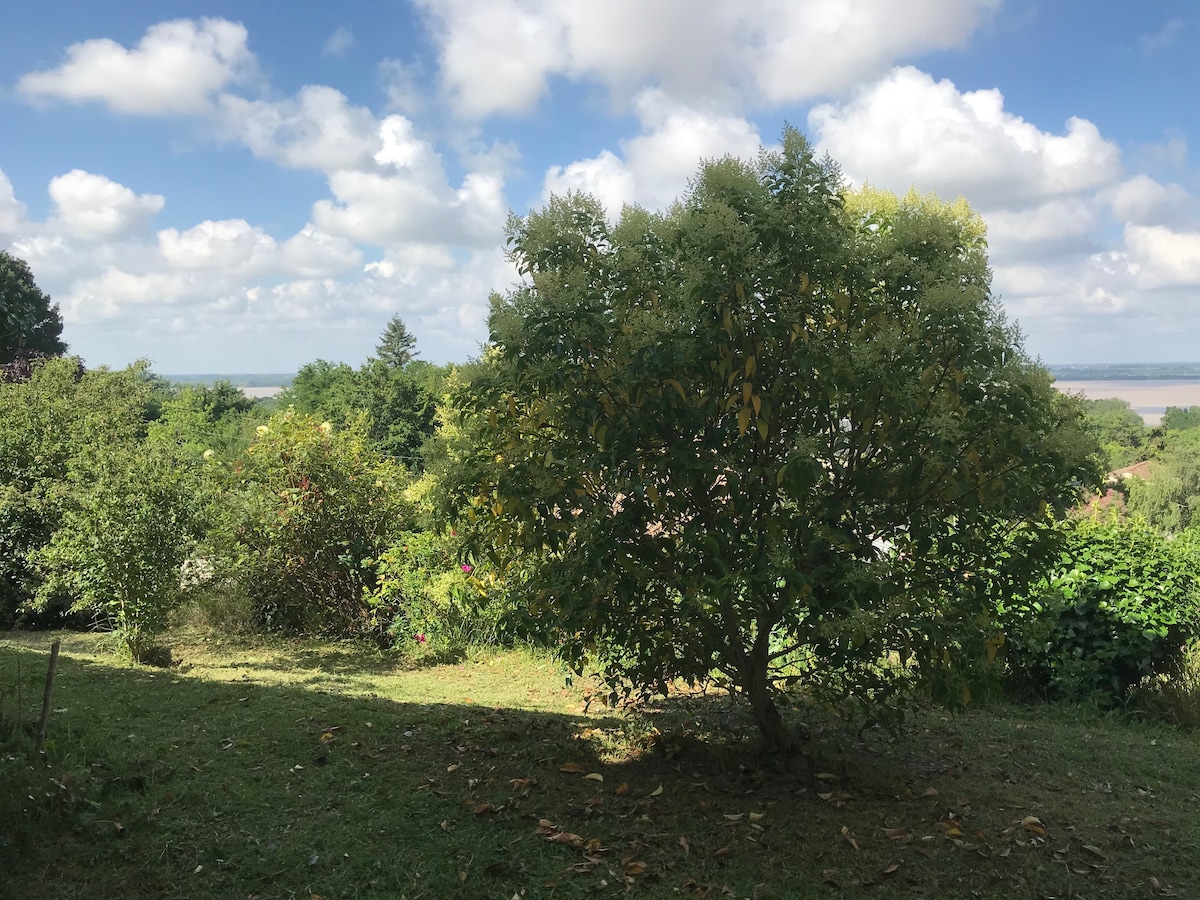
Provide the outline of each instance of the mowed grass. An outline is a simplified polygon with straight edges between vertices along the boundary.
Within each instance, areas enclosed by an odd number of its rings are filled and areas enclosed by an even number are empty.
[[[108,653],[97,636],[31,634],[0,637],[0,897],[43,898],[481,898],[610,896],[740,898],[873,897],[1200,897],[1200,734],[1066,707],[990,707],[957,716],[932,710],[914,714],[893,732],[802,705],[789,713],[808,735],[804,754],[784,759],[763,755],[743,711],[723,696],[680,695],[653,707],[619,714],[587,703],[587,682],[569,684],[556,663],[525,652],[498,653],[452,665],[405,668],[362,647],[216,638],[195,632],[173,635],[176,665],[168,669],[132,668]],[[12,723],[36,719],[50,641],[64,640],[46,754],[38,758]]]

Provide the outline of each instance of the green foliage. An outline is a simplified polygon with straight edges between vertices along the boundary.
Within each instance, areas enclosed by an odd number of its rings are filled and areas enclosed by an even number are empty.
[[[456,532],[412,531],[401,534],[379,560],[377,590],[371,599],[374,614],[399,647],[432,651],[442,657],[459,655],[470,646],[497,644],[502,605],[489,588],[494,579],[489,579],[471,563],[462,562],[462,548]]]
[[[300,412],[332,422],[342,428],[362,415],[369,445],[378,452],[400,461],[410,468],[419,467],[421,447],[434,431],[436,412],[434,397],[417,378],[380,360],[372,360],[356,370],[347,365],[318,360],[301,368],[292,384],[282,395],[281,402],[292,405]]]
[[[1076,699],[1100,696],[1109,701],[1124,701],[1130,689],[1146,677],[1176,671],[1186,646],[1196,637],[1200,618],[1200,534],[1191,531],[1172,541],[1139,520],[1088,518],[1068,520],[1059,525],[1067,541],[1051,574],[1025,599],[1015,600],[1001,607],[1001,618],[1009,635],[1007,662],[1018,684],[1025,690],[1047,690],[1051,696]]]
[[[60,339],[63,325],[57,304],[51,304],[50,298],[38,288],[26,262],[4,251],[0,251],[0,365],[10,364],[24,355],[61,356],[68,348]]]
[[[85,490],[103,468],[107,453],[136,445],[144,436],[152,386],[143,363],[116,372],[102,369],[85,372],[76,359],[59,358],[35,363],[28,381],[0,384],[0,536],[0,625],[12,625],[39,588],[40,576],[29,564],[27,555],[45,545],[61,524],[64,503],[78,490]],[[48,603],[43,592],[42,617],[52,617],[73,601],[67,596],[62,603]]]
[[[1133,410],[1128,401],[1115,398],[1090,400],[1080,398],[1087,430],[1097,439],[1106,454],[1108,470],[1122,468],[1145,458],[1148,452],[1147,441],[1150,433],[1140,415]]]
[[[1127,508],[1131,514],[1142,517],[1159,530],[1169,534],[1178,534],[1192,526],[1200,509],[1200,431],[1164,431],[1151,475],[1148,479],[1134,479],[1129,483]]]
[[[408,476],[403,468],[368,449],[361,427],[340,429],[289,409],[262,425],[243,458],[232,465],[232,489],[226,501],[231,511],[224,527],[229,538],[227,566],[253,603],[256,619],[264,627],[277,630],[339,634],[366,633],[373,628],[366,596],[377,588],[376,562],[396,534],[412,527],[414,511],[403,495]]]
[[[1162,428],[1167,431],[1186,430],[1200,428],[1200,407],[1188,407],[1182,408],[1169,406],[1164,413],[1161,424]]]
[[[157,420],[148,427],[148,439],[151,444],[173,447],[184,458],[200,458],[208,451],[219,460],[231,461],[245,450],[254,436],[254,428],[266,419],[253,401],[227,381],[220,381],[212,386],[190,385],[180,390],[163,403]]]
[[[377,358],[390,369],[404,369],[416,356],[415,349],[416,339],[409,331],[400,316],[396,314],[391,317],[376,349]]]
[[[554,198],[545,209],[510,221],[511,255],[527,282],[506,297],[494,297],[483,369],[457,397],[464,426],[445,485],[475,548],[490,552],[502,571],[527,577],[526,622],[577,666],[598,655],[612,683],[646,692],[677,676],[698,682],[716,671],[749,697],[759,726],[773,743],[787,741],[774,701],[776,688],[795,678],[876,700],[899,687],[907,670],[880,668],[890,653],[929,664],[989,616],[991,598],[943,587],[992,561],[1001,533],[1070,502],[1097,473],[1073,403],[1057,400],[1046,371],[1030,361],[991,298],[982,222],[963,204],[869,192],[846,196],[834,165],[816,160],[802,136],[789,130],[779,153],[764,154],[755,167],[727,159],[703,167],[689,194],[664,217],[629,208],[611,230],[598,203],[587,197]],[[1011,564],[1013,582],[1037,573]]]
[[[31,558],[46,579],[38,592],[43,604],[64,593],[73,598],[72,611],[90,613],[102,621],[110,621],[135,661],[149,660],[154,640],[166,627],[170,615],[182,598],[181,569],[198,531],[196,493],[188,471],[166,454],[150,454],[132,446],[102,451],[86,483],[79,484],[63,501],[62,518],[48,544],[32,553]]]

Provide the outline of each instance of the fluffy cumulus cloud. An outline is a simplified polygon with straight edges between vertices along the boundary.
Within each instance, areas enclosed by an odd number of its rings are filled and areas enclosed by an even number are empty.
[[[1120,150],[1085,119],[1071,118],[1062,134],[1047,133],[1005,109],[1003,96],[997,89],[961,93],[949,80],[938,81],[913,67],[901,67],[880,80],[859,90],[847,102],[820,104],[810,112],[808,122],[820,149],[830,152],[851,177],[905,191],[911,184],[949,196],[963,194],[984,210],[1021,203],[1033,204],[1054,197],[1081,193],[1107,185],[1121,174]]]
[[[429,142],[417,136],[412,122],[399,114],[387,117],[378,125],[378,148],[373,158],[374,168],[333,171],[328,180],[333,199],[316,202],[313,211],[313,222],[330,233],[383,246],[405,241],[467,245],[495,242],[499,237],[508,210],[501,176],[492,173],[470,172],[456,189],[447,180],[439,154]]]
[[[183,270],[216,270],[245,277],[260,277],[269,273],[311,278],[339,275],[360,266],[363,253],[348,241],[330,236],[310,224],[286,241],[279,242],[259,228],[239,219],[216,221],[205,221],[185,231],[166,229],[158,233],[159,252],[169,266]]]
[[[1072,117],[1059,132],[1044,131],[1006,109],[999,90],[964,92],[911,67],[901,67],[839,101],[822,103],[810,110],[809,127],[819,149],[831,153],[854,182],[870,181],[901,192],[911,187],[949,197],[965,195],[987,220],[995,289],[1009,311],[1032,336],[1030,348],[1050,361],[1065,359],[1063,348],[1087,346],[1091,357],[1128,356],[1119,344],[1106,344],[1114,333],[1130,338],[1179,334],[1181,323],[1200,325],[1200,313],[1188,299],[1200,286],[1200,202],[1179,184],[1163,184],[1144,174],[1127,175],[1118,148],[1089,121]]]
[[[601,83],[619,99],[627,99],[643,86],[658,86],[677,99],[720,98],[728,102],[749,99],[754,103],[787,104],[841,91],[886,71],[897,58],[962,45],[1001,0],[916,0],[902,4],[880,0],[760,0],[754,3],[729,3],[724,0],[665,0],[652,4],[631,0],[590,3],[583,0],[420,0],[438,43],[443,84],[454,106],[465,116],[528,112],[546,92],[554,76]]]
[[[243,25],[221,19],[164,21],[151,27],[132,50],[108,39],[89,40],[69,46],[64,62],[56,68],[24,75],[17,85],[18,92],[31,101],[61,100],[102,102],[117,112],[146,115],[199,113],[206,109],[214,93],[253,74],[256,61],[247,46],[248,33]]]
[[[0,169],[0,238],[15,234],[24,220],[26,211],[25,206],[16,199],[11,181],[4,172]]]
[[[341,92],[326,86],[305,86],[296,97],[277,101],[251,100],[230,94],[222,94],[218,101],[219,128],[225,137],[242,143],[257,156],[290,168],[307,168],[325,172],[368,165],[381,145],[376,117],[366,108],[352,105]]]
[[[139,195],[129,188],[100,175],[77,169],[55,178],[49,183],[49,193],[55,207],[57,220],[64,232],[70,236],[93,241],[110,241],[142,228],[164,207],[164,196],[153,194]]]
[[[689,179],[695,175],[700,161],[730,155],[753,159],[762,143],[754,125],[741,117],[705,111],[690,106],[673,104],[660,90],[646,90],[636,99],[635,108],[642,127],[641,134],[620,142],[620,156],[607,149],[595,157],[551,168],[544,178],[543,202],[549,195],[577,191],[591,193],[604,203],[610,214],[615,216],[624,204],[635,203],[652,208],[663,208],[683,192]]]

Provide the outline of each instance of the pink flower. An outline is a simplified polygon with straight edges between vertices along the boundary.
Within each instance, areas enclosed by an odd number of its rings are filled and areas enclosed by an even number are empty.
[[[414,638],[418,643],[422,644],[426,643],[426,637],[425,633],[414,633]]]
[[[469,574],[473,571],[473,567],[468,564],[463,564],[461,567],[462,572],[465,574]]]

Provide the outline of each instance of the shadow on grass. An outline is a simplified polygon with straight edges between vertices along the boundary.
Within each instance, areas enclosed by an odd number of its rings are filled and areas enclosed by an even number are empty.
[[[766,758],[744,714],[721,696],[677,698],[632,716],[564,714],[460,702],[407,702],[310,690],[297,685],[209,681],[168,670],[133,669],[66,655],[62,659],[45,757],[0,745],[0,897],[513,897],[610,895],[789,898],[836,896],[1136,896],[1152,878],[1183,896],[1198,883],[1192,849],[1200,834],[1187,786],[1200,783],[1196,741],[1167,750],[1158,762],[1139,752],[1135,768],[1112,769],[1134,732],[1093,733],[1050,716],[1030,724],[1001,715],[920,717],[901,735],[861,734],[830,719],[816,724],[808,757]],[[11,685],[17,656],[22,657],[24,719],[39,700],[44,654],[0,643],[0,686]],[[327,666],[329,654],[300,650],[268,664]],[[335,664],[369,675],[374,660],[359,664],[335,647]]]

